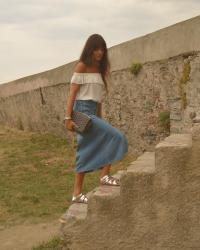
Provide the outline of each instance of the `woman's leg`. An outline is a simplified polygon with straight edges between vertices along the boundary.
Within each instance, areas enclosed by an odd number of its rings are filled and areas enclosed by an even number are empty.
[[[111,164],[107,164],[109,165],[105,165],[101,170],[100,178],[101,178],[106,175],[109,174],[111,166]]]
[[[75,177],[74,190],[73,195],[76,196],[81,193],[83,181],[84,179],[85,172],[81,172],[83,173],[75,173]]]

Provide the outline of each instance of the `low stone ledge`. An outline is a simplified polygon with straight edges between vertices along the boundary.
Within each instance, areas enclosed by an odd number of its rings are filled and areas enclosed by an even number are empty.
[[[174,133],[167,137],[162,141],[155,146],[155,150],[163,147],[191,147],[192,145],[192,139],[191,134],[178,134]]]

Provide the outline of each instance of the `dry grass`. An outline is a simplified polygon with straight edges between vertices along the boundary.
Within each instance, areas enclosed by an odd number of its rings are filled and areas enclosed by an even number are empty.
[[[18,224],[28,220],[32,223],[36,223],[57,218],[66,211],[70,203],[71,195],[73,191],[74,179],[75,147],[66,140],[47,133],[43,134],[18,130],[17,129],[0,126],[0,223],[8,225]],[[99,182],[99,171],[86,174],[83,187],[83,192],[88,192],[97,186]],[[121,169],[126,169],[130,162],[136,158],[132,155],[127,154],[122,161],[115,163],[111,169],[111,174]]]

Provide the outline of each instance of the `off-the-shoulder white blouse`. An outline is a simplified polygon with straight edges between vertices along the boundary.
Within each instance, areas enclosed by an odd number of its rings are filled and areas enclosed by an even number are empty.
[[[105,89],[104,83],[102,77],[100,73],[93,73],[95,72],[87,73],[82,73],[74,72],[71,78],[70,84],[74,83],[81,84],[80,88],[76,96],[76,99],[79,100],[87,100],[91,99],[98,102],[102,102]]]

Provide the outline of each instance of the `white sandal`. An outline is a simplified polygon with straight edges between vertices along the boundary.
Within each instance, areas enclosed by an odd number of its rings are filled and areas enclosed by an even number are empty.
[[[118,179],[114,177],[109,174],[106,175],[100,178],[100,184],[103,185],[109,185],[116,186],[120,186],[120,182],[119,179]]]
[[[88,203],[88,199],[84,194],[80,193],[80,194],[76,196],[72,196],[72,203],[76,203],[75,202],[79,203],[83,203],[87,204]]]

